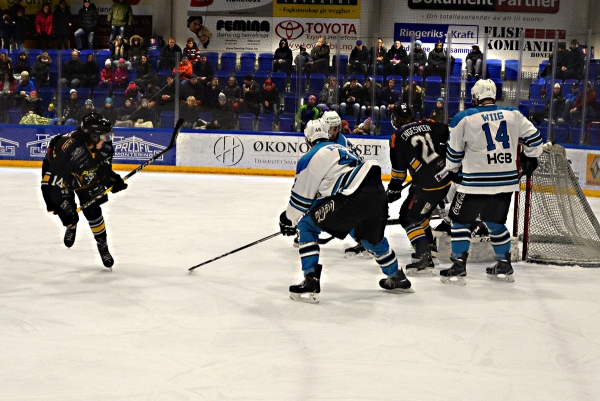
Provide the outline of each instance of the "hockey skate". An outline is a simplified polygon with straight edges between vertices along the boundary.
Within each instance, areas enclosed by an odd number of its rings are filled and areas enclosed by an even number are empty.
[[[466,280],[465,278],[467,274],[466,269],[466,263],[468,254],[463,254],[463,256],[458,258],[451,258],[453,265],[448,269],[444,269],[440,271],[440,278],[442,283],[447,284],[466,285]]]
[[[505,260],[498,260],[495,266],[486,268],[487,277],[491,280],[496,281],[507,282],[511,283],[515,281],[513,274],[514,272],[511,263],[511,254],[509,251],[505,256]]]
[[[435,276],[436,272],[434,270],[435,264],[431,252],[425,252],[416,262],[412,263],[406,265],[406,276],[421,276],[426,275]]]
[[[437,238],[434,238],[434,242],[429,244],[429,246],[431,257],[433,262],[433,266],[431,267],[438,265],[439,261],[437,257],[438,252],[437,243]],[[420,255],[416,252],[415,252],[411,254],[411,262],[415,263],[420,261],[422,257],[422,255]]]
[[[379,282],[380,287],[386,290],[394,292],[414,293],[414,291],[411,287],[411,283],[400,268],[395,276],[382,279]]]
[[[303,282],[297,285],[291,285],[289,288],[289,295],[292,300],[310,303],[319,303],[320,283],[320,277],[322,269],[322,265],[317,265],[315,268],[315,272],[305,275]]]
[[[67,227],[64,236],[64,245],[68,248],[72,247],[73,246],[75,241],[76,235],[77,225],[72,225],[74,226]]]
[[[105,267],[106,267],[111,271],[112,271],[112,267],[114,263],[114,260],[109,251],[107,244],[103,244],[99,243],[97,245],[100,256]]]
[[[372,259],[373,255],[368,251],[367,251],[361,243],[358,243],[356,246],[348,248],[345,250],[344,255],[346,258],[351,257],[355,257],[363,259]]]

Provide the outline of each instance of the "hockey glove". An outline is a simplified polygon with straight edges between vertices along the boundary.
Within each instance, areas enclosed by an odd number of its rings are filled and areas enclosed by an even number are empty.
[[[64,200],[59,206],[55,212],[59,217],[65,227],[72,226],[77,224],[79,220],[78,214],[73,206],[68,200]]]
[[[533,173],[538,166],[538,159],[534,157],[530,157],[526,156],[524,152],[521,152],[520,157],[520,164],[521,170],[523,175],[529,176]]]
[[[392,203],[396,201],[401,198],[402,189],[398,190],[393,190],[388,187],[387,191],[386,189],[386,194],[388,202],[388,203]]]
[[[112,192],[115,193],[119,192],[127,188],[129,186],[124,181],[120,175],[116,174],[114,175],[112,179],[113,183],[112,184]]]
[[[453,182],[457,184],[461,183],[462,181],[462,177],[459,172],[448,171],[448,176],[451,180]]]
[[[296,229],[293,225],[291,221],[286,215],[286,214],[285,210],[280,216],[280,223],[279,221],[280,229],[281,233],[285,236],[292,236],[296,235]]]

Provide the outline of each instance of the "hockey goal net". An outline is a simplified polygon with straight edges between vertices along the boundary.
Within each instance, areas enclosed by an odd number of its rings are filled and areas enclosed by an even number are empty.
[[[522,259],[530,262],[561,265],[577,265],[585,267],[600,267],[600,225],[590,206],[566,157],[565,149],[559,145],[544,145],[544,151],[538,160],[539,166],[528,180],[525,176],[521,180],[520,190],[517,195],[518,213],[516,225],[518,238],[523,241]]]

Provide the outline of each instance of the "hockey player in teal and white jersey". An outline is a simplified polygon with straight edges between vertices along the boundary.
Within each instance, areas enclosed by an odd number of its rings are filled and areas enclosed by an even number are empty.
[[[452,249],[451,259],[453,263],[451,268],[440,271],[441,282],[465,284],[466,264],[470,243],[471,231],[468,225],[479,216],[489,230],[492,244],[497,262],[494,266],[486,269],[489,279],[514,282],[510,251],[510,235],[505,225],[512,193],[518,190],[520,173],[517,169],[517,150],[520,141],[523,147],[521,155],[521,169],[524,174],[530,175],[537,166],[537,158],[542,152],[542,138],[538,129],[515,108],[495,105],[496,85],[491,79],[477,81],[472,89],[473,102],[476,107],[459,112],[450,122],[446,169],[440,175],[448,171],[453,181],[458,184],[457,193],[453,200],[450,208]]]
[[[411,284],[398,265],[395,253],[390,247],[384,233],[388,215],[386,194],[382,183],[380,166],[374,161],[363,161],[354,150],[333,141],[329,131],[330,126],[316,122],[307,125],[304,132],[306,140],[311,149],[298,161],[295,180],[287,209],[280,216],[280,227],[283,235],[296,235],[296,230],[300,231],[299,250],[304,278],[302,284],[290,286],[290,298],[317,304],[320,291],[320,277],[322,266],[318,263],[320,250],[318,242],[318,234],[323,231],[341,240],[349,234],[362,243],[365,248],[373,253],[378,264],[387,278],[380,280],[379,284],[383,289],[404,292],[412,292]],[[330,130],[335,131],[340,127],[336,125],[332,125]]]

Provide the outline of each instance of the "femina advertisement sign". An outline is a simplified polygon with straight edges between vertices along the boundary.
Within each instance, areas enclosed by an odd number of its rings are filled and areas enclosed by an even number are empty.
[[[448,10],[481,11],[511,12],[526,13],[557,13],[559,9],[560,0],[408,0],[408,4],[411,9]]]

